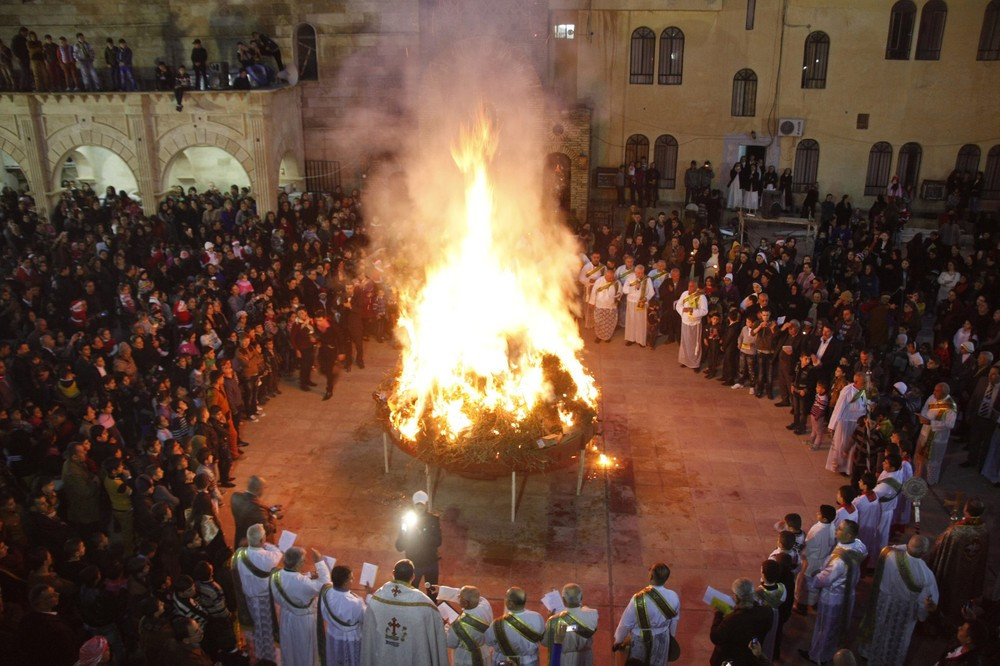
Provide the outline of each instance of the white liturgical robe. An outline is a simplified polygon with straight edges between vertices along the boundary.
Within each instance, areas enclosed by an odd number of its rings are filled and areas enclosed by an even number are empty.
[[[425,594],[403,582],[390,580],[374,593],[368,603],[363,623],[362,654],[361,666],[447,666],[449,662],[442,619],[438,608]]]
[[[833,431],[833,435],[831,447],[826,463],[826,469],[835,472],[848,472],[848,462],[852,444],[852,437],[856,427],[858,419],[867,412],[867,398],[863,390],[859,390],[852,384],[848,384],[841,392],[832,413],[827,428]]]
[[[272,570],[284,557],[279,549],[271,543],[263,547],[249,547],[245,549],[246,557],[253,569],[242,561],[241,549],[235,554],[233,566],[240,580],[240,584],[249,615],[253,623],[252,634],[255,655],[257,659],[275,660],[275,651],[272,611],[272,604],[269,588],[269,577]],[[244,626],[244,632],[249,630]]]
[[[707,298],[698,291],[692,292],[685,290],[673,306],[680,316],[682,325],[681,330],[681,338],[678,353],[679,363],[691,368],[698,368],[701,363],[702,342],[701,337],[702,325],[702,319],[708,312]]]
[[[271,592],[279,617],[279,640],[282,666],[313,666],[318,659],[317,628],[317,597],[323,586],[330,582],[330,573],[326,562],[320,561],[315,564],[317,577],[283,569],[273,573],[270,580]]]
[[[358,666],[360,662],[360,654],[362,623],[366,606],[365,601],[348,590],[339,590],[330,585],[323,588],[320,597],[320,610],[325,627],[325,650],[323,654],[322,666]]]
[[[481,596],[478,605],[474,608],[464,610],[457,620],[446,628],[446,639],[447,647],[452,650],[453,666],[472,666],[476,663],[463,638],[465,636],[476,645],[482,659],[479,663],[490,664],[490,648],[485,642],[485,629],[479,630],[484,626],[488,627],[493,622],[493,615],[490,603],[487,599]],[[460,588],[438,585],[438,601],[448,601],[456,604],[460,602]],[[456,623],[461,623],[461,627],[456,629]]]
[[[507,660],[502,647],[504,636],[515,654],[506,656],[517,656],[517,665],[522,666],[536,666],[539,662],[538,655],[539,645],[544,633],[544,620],[539,613],[529,610],[523,610],[514,612],[510,612],[492,623],[485,633],[485,642],[493,648],[493,656],[492,661],[495,666]],[[516,627],[518,622],[526,626],[539,637],[539,641],[534,641],[519,631]],[[502,624],[502,628],[497,627]]]
[[[626,281],[623,291],[627,299],[625,314],[625,342],[635,342],[642,346],[646,346],[648,302],[654,298],[656,294],[649,279],[644,276],[641,280],[637,278]]]

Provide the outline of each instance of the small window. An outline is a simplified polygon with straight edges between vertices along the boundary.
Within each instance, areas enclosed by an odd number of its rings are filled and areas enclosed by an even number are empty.
[[[629,137],[626,142],[624,162],[626,166],[632,163],[638,163],[644,161],[648,162],[649,150],[649,143],[648,138],[640,134],[634,134]]]
[[[820,152],[818,142],[811,139],[804,139],[797,145],[795,156],[792,187],[795,192],[806,192],[808,187],[817,182],[818,166]]]
[[[985,10],[979,43],[977,60],[1000,60],[1000,0],[991,0]]]
[[[861,130],[865,130],[869,129],[870,118],[870,114],[866,113],[858,113],[856,121],[856,129]]]
[[[826,33],[819,31],[808,34],[805,42],[802,81],[802,89],[824,89],[826,85],[827,70],[829,58],[830,39]]]
[[[655,48],[656,42],[655,32],[646,27],[641,27],[632,32],[631,45],[630,72],[630,84],[652,84],[653,80]]]
[[[1000,145],[996,145],[989,149],[984,177],[983,192],[982,198],[993,200],[1000,199]]]
[[[915,59],[920,60],[939,60],[940,56],[947,13],[947,6],[944,0],[929,0],[922,9]]]
[[[295,61],[298,68],[300,81],[316,81],[318,77],[317,46],[316,30],[310,24],[302,24],[297,27],[295,35]]]
[[[754,30],[756,0],[747,0],[746,15],[745,30]]]
[[[678,27],[668,27],[661,33],[660,42],[660,54],[658,83],[662,85],[678,85],[682,83],[684,48],[684,34]]]
[[[731,115],[737,117],[751,117],[755,115],[755,108],[757,85],[757,75],[750,69],[742,69],[734,75],[733,83]]]
[[[912,0],[899,0],[893,5],[890,15],[890,21],[885,58],[892,60],[908,60],[910,56],[910,51],[912,36],[916,13],[916,7]]]
[[[966,144],[959,150],[956,161],[955,170],[962,173],[967,171],[974,176],[978,171],[981,157],[981,151],[978,145],[972,144]]]
[[[568,39],[570,40],[575,39],[575,24],[556,24],[553,29],[555,39]]]
[[[660,173],[660,188],[667,189],[676,189],[676,176],[678,153],[678,144],[675,138],[670,135],[661,135],[656,140],[654,147],[654,160],[656,167]]]
[[[869,196],[876,196],[880,194],[884,194],[888,185],[892,156],[892,146],[886,142],[878,142],[872,146],[869,156],[864,195]]]
[[[896,174],[904,190],[915,190],[918,183],[919,172],[922,158],[922,149],[920,145],[916,143],[911,142],[903,145],[900,150],[897,163]]]

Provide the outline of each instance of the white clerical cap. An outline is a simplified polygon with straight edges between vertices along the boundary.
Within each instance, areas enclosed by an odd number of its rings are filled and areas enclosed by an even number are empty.
[[[413,504],[427,504],[429,499],[427,493],[423,491],[418,491],[413,494],[412,498]]]
[[[896,382],[892,387],[902,395],[905,395],[908,389],[907,385],[902,382]]]

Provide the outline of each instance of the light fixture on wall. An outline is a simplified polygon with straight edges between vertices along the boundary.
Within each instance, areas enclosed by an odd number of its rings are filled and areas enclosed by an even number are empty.
[[[756,131],[752,130],[750,134],[752,140],[756,140],[757,139],[757,135]]]

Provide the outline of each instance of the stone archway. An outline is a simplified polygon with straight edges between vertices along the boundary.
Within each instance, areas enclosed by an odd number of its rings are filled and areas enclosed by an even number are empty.
[[[81,147],[92,146],[109,150],[123,160],[136,178],[140,172],[138,157],[132,146],[133,141],[120,132],[104,126],[99,129],[75,126],[61,129],[47,138],[48,156],[48,165],[51,170],[50,177],[52,183],[59,183],[63,166],[71,153]],[[139,195],[150,199],[154,193],[145,193],[140,190]]]
[[[259,178],[255,171],[255,162],[253,156],[241,145],[248,139],[236,131],[220,125],[211,125],[207,127],[196,127],[192,125],[186,125],[173,128],[158,139],[157,156],[160,178],[160,193],[168,192],[174,183],[169,182],[171,168],[176,160],[188,149],[208,147],[220,149],[233,158],[247,175],[251,191],[257,193]]]
[[[207,190],[212,182],[222,191],[228,191],[231,185],[236,185],[241,188],[251,186],[251,176],[237,158],[226,151],[216,146],[188,146],[175,154],[162,170],[162,189],[165,193],[178,186],[185,191],[190,187],[195,187],[198,192]]]

